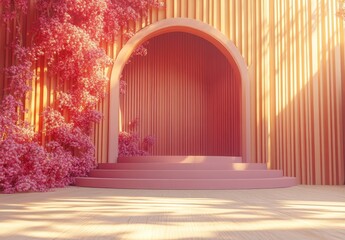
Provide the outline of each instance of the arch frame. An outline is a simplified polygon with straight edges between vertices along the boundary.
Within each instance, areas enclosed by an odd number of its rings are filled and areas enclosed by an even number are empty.
[[[120,86],[120,78],[123,70],[128,60],[135,49],[148,40],[154,37],[165,33],[174,32],[186,32],[203,38],[218,48],[225,56],[228,60],[239,72],[241,83],[241,137],[242,142],[241,146],[242,158],[244,162],[251,162],[251,122],[250,99],[250,80],[247,66],[244,59],[234,43],[227,38],[222,32],[207,24],[197,20],[185,18],[169,18],[154,23],[142,29],[135,34],[129,40],[120,51],[114,62],[111,73],[109,99],[109,121],[108,144],[108,162],[111,163],[117,162],[118,152],[119,118]]]

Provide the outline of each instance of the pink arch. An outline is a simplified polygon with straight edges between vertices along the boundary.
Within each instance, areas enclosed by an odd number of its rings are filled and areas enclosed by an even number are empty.
[[[108,162],[116,162],[118,155],[119,114],[119,80],[124,66],[134,50],[143,43],[153,37],[170,32],[187,32],[203,38],[215,45],[227,58],[232,65],[237,66],[241,78],[242,94],[242,103],[241,110],[242,114],[241,118],[242,126],[242,156],[244,161],[249,162],[251,154],[251,140],[250,117],[250,86],[248,70],[245,62],[241,54],[234,44],[223,35],[220,31],[205,23],[196,20],[184,18],[171,18],[156,22],[144,28],[138,32],[124,45],[116,59],[112,69],[110,84],[110,107],[108,144]]]

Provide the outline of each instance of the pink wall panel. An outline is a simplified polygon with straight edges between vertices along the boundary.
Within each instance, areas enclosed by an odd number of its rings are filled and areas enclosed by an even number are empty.
[[[129,132],[128,122],[138,117],[139,125],[136,129],[142,137],[149,135],[154,135],[156,139],[156,144],[150,152],[155,155],[241,155],[240,109],[241,89],[240,82],[227,60],[212,44],[201,38],[185,33],[169,33],[154,38],[149,41],[147,57],[134,57],[123,71],[123,78],[127,83],[127,93],[121,97],[121,114],[122,129]]]

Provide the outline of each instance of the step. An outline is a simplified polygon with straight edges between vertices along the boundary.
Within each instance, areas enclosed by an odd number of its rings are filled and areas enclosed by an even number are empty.
[[[259,178],[269,178],[282,177],[283,175],[282,171],[278,170],[218,170],[114,170],[100,169],[96,169],[91,171],[89,175],[90,177],[103,178],[129,178],[152,179],[222,179]]]
[[[291,187],[297,185],[297,181],[296,178],[290,177],[269,178],[249,179],[158,179],[133,179],[129,178],[125,179],[117,178],[102,178],[80,177],[76,179],[76,185],[82,187],[110,188],[123,189],[154,189],[177,190],[187,190],[191,189],[200,190],[216,190],[239,189],[248,189],[271,188]]]
[[[98,169],[124,169],[131,170],[129,169],[144,170],[259,170],[263,170],[267,169],[266,164],[260,163],[221,163],[217,164],[211,163],[104,163],[98,165]]]
[[[117,163],[153,163],[157,162],[164,163],[204,163],[208,162],[215,163],[241,163],[242,161],[242,157],[238,156],[132,156],[128,157],[118,157]]]

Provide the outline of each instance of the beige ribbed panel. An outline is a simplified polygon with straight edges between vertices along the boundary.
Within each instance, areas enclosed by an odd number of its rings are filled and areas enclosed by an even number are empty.
[[[344,167],[342,132],[343,128],[342,124],[341,93],[342,85],[340,73],[340,50],[340,35],[344,31],[340,28],[339,19],[335,18],[336,6],[336,1],[277,1],[274,7],[275,11],[274,21],[275,25],[274,54],[276,72],[275,77],[275,110],[270,112],[276,116],[271,119],[275,122],[275,142],[271,143],[275,145],[276,152],[272,152],[272,160],[276,163],[276,167],[283,169],[286,175],[296,175],[300,177],[302,183],[329,184],[343,183]]]
[[[271,167],[283,169],[286,175],[298,175],[302,183],[315,184],[342,184],[344,180],[344,146],[343,135],[345,90],[342,79],[345,73],[344,23],[336,16],[337,0],[294,0],[290,1],[268,0],[165,0],[165,9],[151,11],[148,17],[139,24],[135,24],[135,29],[139,30],[149,24],[164,18],[185,17],[196,19],[215,27],[231,40],[239,49],[249,67],[251,76],[252,118],[253,132],[251,136],[255,162],[268,162]],[[36,63],[36,72],[41,76],[40,80],[32,82],[33,91],[29,95],[25,104],[29,111],[26,117],[38,131],[42,126],[40,119],[40,111],[47,105],[54,105],[57,76],[49,76],[44,66],[44,60]],[[95,127],[94,137],[97,148],[97,158],[99,162],[107,162],[107,139],[109,111],[117,111],[117,109],[109,109],[108,98],[98,108],[104,112],[104,121]],[[7,46],[16,34],[11,23],[9,27],[13,31],[6,33],[2,24],[0,31],[0,67],[8,66],[14,63],[12,53]],[[33,11],[35,1],[31,0],[30,15],[21,19],[24,33],[30,27],[35,15]],[[115,57],[121,48],[123,42],[120,37],[114,45],[105,46],[109,55]],[[3,80],[5,76],[1,72],[0,86],[1,98],[7,83]]]

